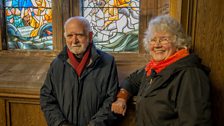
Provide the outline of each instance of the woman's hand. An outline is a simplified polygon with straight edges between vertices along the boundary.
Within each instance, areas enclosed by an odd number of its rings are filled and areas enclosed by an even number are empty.
[[[124,116],[126,112],[127,104],[126,105],[126,100],[121,98],[117,98],[117,100],[116,101],[112,103],[111,111],[117,114],[122,114]]]

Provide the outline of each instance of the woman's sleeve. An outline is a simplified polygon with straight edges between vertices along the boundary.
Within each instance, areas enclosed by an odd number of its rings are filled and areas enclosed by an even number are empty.
[[[144,69],[139,69],[132,73],[126,78],[125,79],[121,84],[120,87],[126,89],[130,94],[134,96],[137,95],[137,94],[139,90],[142,79],[144,77],[144,73],[145,73]]]

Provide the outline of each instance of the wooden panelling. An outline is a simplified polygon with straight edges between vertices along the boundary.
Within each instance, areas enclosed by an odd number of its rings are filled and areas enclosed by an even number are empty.
[[[158,11],[157,12],[158,6],[158,1],[156,0],[141,0],[140,7],[140,15],[139,30],[139,53],[143,54],[144,52],[145,54],[145,51],[143,43],[144,33],[147,28],[149,20],[154,16],[157,15]]]
[[[0,96],[0,126],[6,126],[6,112],[5,105],[5,101],[3,98],[2,100]]]
[[[175,18],[176,20],[180,22],[181,16],[181,8],[182,0],[169,0],[170,2],[171,3],[167,6],[170,6],[170,9],[169,14]]]
[[[42,111],[40,110],[39,101],[31,102],[30,100],[28,101],[20,99],[16,99],[18,100],[12,100],[8,101],[7,107],[9,107],[8,117],[10,120],[10,126],[43,126],[47,126],[46,122],[43,115]]]
[[[148,61],[148,57],[147,59],[146,55],[142,54],[138,54],[128,53],[124,54],[120,53],[121,54],[112,54],[115,58],[117,66],[119,79],[121,83],[123,81],[125,77],[126,77],[131,73],[138,69],[143,67]]]
[[[52,61],[54,57],[45,57],[37,56],[33,57],[27,56],[22,56],[18,55],[14,56],[4,55],[0,55],[0,88],[0,94],[6,93],[9,92],[13,93],[14,92],[18,94],[39,94],[39,90],[44,80],[51,61]],[[138,68],[142,67],[147,63],[147,59],[144,54],[129,53],[125,54],[119,53],[120,54],[115,53],[114,55],[118,68],[119,77],[121,81],[129,74]]]
[[[157,8],[158,13],[157,11],[158,15],[169,14],[170,10],[170,4],[169,6],[170,0],[158,0],[158,10]]]
[[[0,2],[0,25],[1,23],[0,28],[0,50],[2,50],[2,46],[3,32],[3,26],[2,28],[3,24],[2,26],[4,20],[3,19],[3,4],[1,0]]]
[[[55,51],[59,51],[62,50],[62,49],[64,45],[63,41],[64,39],[63,40],[64,36],[63,33],[64,33],[63,29],[64,17],[68,17],[69,12],[67,10],[68,6],[66,6],[68,2],[67,1],[69,0],[52,0],[53,4],[52,3],[53,14],[52,18],[53,22],[52,21],[53,31],[53,46]]]
[[[223,126],[223,122],[224,118],[223,114],[224,112],[224,57],[224,22],[224,13],[223,9],[224,5],[224,1],[222,0],[210,1],[212,0],[198,0],[197,3],[194,3],[196,8],[190,12],[193,12],[193,17],[191,21],[192,27],[192,31],[189,33],[192,33],[193,39],[193,48],[195,53],[199,55],[202,59],[202,62],[206,65],[210,67],[211,69],[210,77],[212,82],[212,97],[213,113],[214,125],[217,126]]]
[[[1,96],[16,97],[24,97],[22,96],[31,97],[39,97],[39,90],[44,80],[52,58],[48,57],[29,57],[29,58],[25,56],[2,56],[4,55],[0,56],[0,94]]]
[[[72,1],[70,5],[71,11],[71,16],[76,16],[81,14],[83,12],[79,12],[82,10],[80,9],[82,4],[80,3],[83,1],[77,0],[69,0]]]

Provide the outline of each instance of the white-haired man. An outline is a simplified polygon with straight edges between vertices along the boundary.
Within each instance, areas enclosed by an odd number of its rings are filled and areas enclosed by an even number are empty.
[[[112,125],[115,118],[113,114],[110,110],[111,104],[116,96],[118,88],[118,81],[116,65],[113,57],[106,53],[96,49],[92,41],[93,34],[88,20],[80,16],[76,16],[68,19],[65,23],[64,28],[65,32],[64,34],[66,41],[66,45],[64,49],[52,62],[47,75],[45,82],[40,91],[40,102],[41,108],[45,115],[48,125],[53,126],[107,126]]]

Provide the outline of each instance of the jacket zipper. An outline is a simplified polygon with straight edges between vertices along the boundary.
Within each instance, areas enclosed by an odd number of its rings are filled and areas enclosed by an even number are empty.
[[[78,77],[78,94],[77,101],[78,99],[77,104],[77,108],[76,112],[77,110],[76,117],[77,120],[76,121],[78,126],[79,124],[78,114],[79,112],[81,99],[82,95],[81,97],[82,91],[82,87],[79,87],[84,85],[80,84],[81,82],[81,77]]]
[[[149,84],[150,86],[152,83],[153,79],[151,77]]]
[[[149,89],[152,85],[152,83],[154,79],[152,77],[149,82]]]

